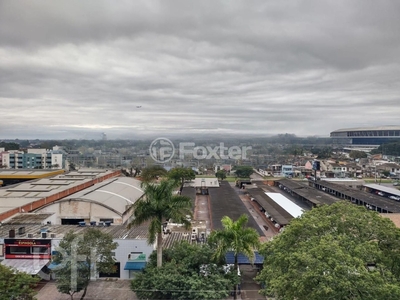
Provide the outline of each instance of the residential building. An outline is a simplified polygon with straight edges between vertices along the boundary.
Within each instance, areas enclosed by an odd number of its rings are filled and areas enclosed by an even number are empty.
[[[0,161],[3,168],[10,169],[61,169],[65,167],[65,156],[63,152],[59,150],[33,149],[28,149],[27,152],[22,151],[18,150],[2,151],[0,153]]]

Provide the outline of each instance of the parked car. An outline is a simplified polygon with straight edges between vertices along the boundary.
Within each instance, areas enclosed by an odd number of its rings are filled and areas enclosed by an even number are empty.
[[[400,197],[398,196],[392,196],[394,195],[388,197],[393,200],[400,201]]]

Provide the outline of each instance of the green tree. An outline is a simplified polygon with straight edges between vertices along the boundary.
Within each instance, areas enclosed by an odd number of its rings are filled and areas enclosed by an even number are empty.
[[[227,216],[224,216],[221,221],[224,229],[213,231],[208,239],[215,248],[214,258],[220,258],[224,257],[228,251],[233,251],[234,255],[234,270],[237,270],[238,266],[238,254],[241,253],[248,257],[250,260],[254,261],[255,256],[254,252],[259,246],[259,235],[255,229],[246,227],[248,220],[248,216],[243,213],[236,222]],[[236,284],[234,290],[234,297],[236,300]]]
[[[352,150],[349,154],[349,157],[353,159],[367,158],[367,153],[363,152],[365,151]]]
[[[232,169],[235,171],[236,177],[241,178],[250,178],[250,175],[254,173],[253,167],[249,166],[236,166]]]
[[[111,273],[115,272],[115,262],[113,258],[112,252],[117,248],[118,244],[114,242],[112,236],[95,228],[87,228],[81,236],[72,231],[68,232],[60,242],[58,252],[54,256],[53,261],[57,266],[53,271],[55,272],[57,289],[62,293],[68,294],[73,300],[73,295],[83,290],[82,299],[86,296],[87,288],[90,282],[90,278],[96,275],[96,272]]]
[[[394,141],[396,142],[387,143],[380,146],[378,148],[371,151],[371,154],[379,154],[395,156],[400,156],[400,141]]]
[[[324,299],[353,300],[400,299],[400,230],[396,228],[393,222],[366,208],[342,201],[332,205],[315,208],[305,213],[299,218],[293,219],[290,224],[281,234],[265,245],[261,252],[264,257],[264,268],[256,279],[266,285],[262,293],[280,299],[317,300]]]
[[[166,249],[163,253],[163,267],[157,268],[157,258],[155,254],[150,255],[148,264],[143,272],[136,275],[131,284],[132,289],[140,299],[224,299],[228,297],[230,289],[237,281],[237,276],[234,276],[234,272],[225,272],[223,264],[223,261],[216,261],[212,259],[214,250],[207,245],[191,244],[187,242],[182,242],[174,245],[173,248]]]
[[[9,142],[11,143],[4,142],[0,142],[0,148],[5,148],[5,151],[14,150],[18,150],[20,149],[20,145],[17,143]]]
[[[167,171],[166,169],[159,165],[154,165],[142,169],[140,176],[142,178],[143,182],[151,182],[159,178],[160,177],[166,176],[168,172]]]
[[[34,289],[35,284],[39,282],[41,278],[34,276],[32,276],[26,273],[18,271],[6,266],[0,264],[0,298],[5,299],[12,299],[31,300],[36,293]]]
[[[299,145],[289,145],[285,150],[285,154],[296,156],[302,156],[304,153],[305,152],[303,147]]]
[[[169,178],[176,181],[180,183],[181,187],[183,187],[185,181],[192,180],[194,180],[196,176],[195,172],[190,168],[177,167],[172,169],[168,172],[168,178]]]
[[[162,267],[162,223],[167,219],[171,219],[175,222],[183,224],[187,228],[189,228],[191,224],[187,217],[192,215],[191,208],[191,198],[177,194],[173,194],[176,188],[176,182],[173,180],[163,180],[158,184],[146,182],[143,184],[144,192],[144,196],[133,204],[134,214],[134,218],[128,226],[128,227],[137,226],[147,222],[149,222],[149,228],[148,243],[152,244],[157,240],[157,266]]]
[[[325,147],[321,148],[311,148],[311,152],[319,158],[317,159],[326,159],[331,157],[332,153],[332,149],[329,147]]]
[[[226,174],[225,170],[218,170],[215,174],[215,175],[218,179],[222,181],[227,177]]]

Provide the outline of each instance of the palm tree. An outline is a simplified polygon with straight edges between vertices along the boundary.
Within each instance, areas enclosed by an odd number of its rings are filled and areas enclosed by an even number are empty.
[[[243,213],[236,222],[227,216],[224,216],[221,221],[224,229],[214,231],[211,233],[209,241],[216,246],[215,258],[219,259],[224,258],[228,251],[233,251],[234,255],[234,272],[237,272],[238,268],[238,254],[242,253],[253,262],[255,257],[254,250],[258,248],[259,244],[259,235],[255,229],[246,227],[248,220],[248,216]],[[236,291],[237,287],[235,284],[234,289],[234,299],[236,299]]]
[[[173,193],[177,186],[175,181],[169,180],[162,180],[159,184],[146,182],[142,184],[144,191],[144,196],[133,204],[134,214],[134,218],[127,227],[137,226],[147,222],[149,222],[148,243],[153,244],[157,240],[157,266],[162,267],[162,224],[166,219],[171,219],[175,222],[183,224],[187,228],[189,228],[191,224],[187,217],[192,215],[191,208],[192,208],[191,201],[189,197],[179,195]]]

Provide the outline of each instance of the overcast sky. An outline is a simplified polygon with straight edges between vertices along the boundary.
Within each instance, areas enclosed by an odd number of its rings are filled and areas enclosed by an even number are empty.
[[[102,131],[110,138],[132,138],[141,134],[167,137],[182,133],[186,134],[209,133],[225,135],[240,133],[272,134],[291,133],[301,136],[328,136],[331,131],[341,128],[367,126],[400,125],[400,1],[369,0],[351,1],[214,1],[149,1],[106,1],[96,0],[34,1],[0,0],[0,138],[41,139],[99,138]]]

